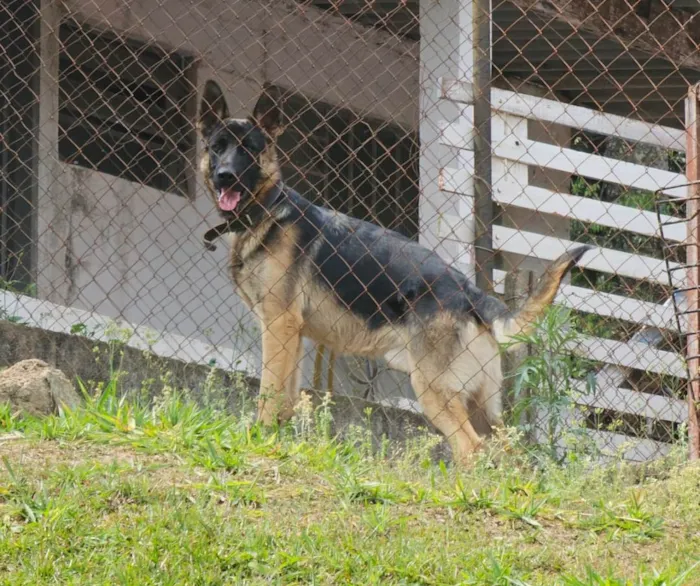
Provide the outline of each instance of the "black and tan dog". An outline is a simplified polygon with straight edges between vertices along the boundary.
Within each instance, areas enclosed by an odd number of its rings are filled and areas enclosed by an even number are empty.
[[[399,234],[310,203],[283,183],[274,143],[282,130],[281,114],[276,98],[264,91],[250,119],[230,119],[224,96],[216,83],[206,83],[200,110],[200,131],[206,143],[201,169],[225,224],[207,232],[207,242],[224,233],[231,234],[231,271],[240,296],[257,315],[262,325],[263,366],[257,418],[267,426],[291,417],[298,397],[303,336],[343,353],[386,358],[391,367],[410,374],[415,393],[427,417],[450,441],[456,461],[465,461],[482,441],[469,422],[465,401],[470,395],[483,405],[492,425],[501,424],[501,361],[498,344],[531,325],[553,299],[563,276],[590,247],[580,246],[564,254],[550,265],[536,290],[519,312],[510,312],[502,302],[480,291],[461,273],[444,262],[438,255]]]

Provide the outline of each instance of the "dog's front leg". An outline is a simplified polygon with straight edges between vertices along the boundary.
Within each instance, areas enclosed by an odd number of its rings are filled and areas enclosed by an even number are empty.
[[[279,422],[286,422],[294,416],[296,407],[300,397],[300,393],[302,369],[302,364],[304,348],[302,339],[297,346],[297,353],[294,359],[294,368],[291,375],[288,380],[285,392],[284,403],[279,415]]]
[[[300,314],[290,309],[282,311],[265,311],[263,317],[263,330],[262,337],[263,361],[260,393],[258,401],[258,420],[268,427],[279,422],[281,414],[287,419],[294,406],[288,406],[288,390],[291,385],[296,383],[300,349],[302,343],[301,338],[302,322]]]

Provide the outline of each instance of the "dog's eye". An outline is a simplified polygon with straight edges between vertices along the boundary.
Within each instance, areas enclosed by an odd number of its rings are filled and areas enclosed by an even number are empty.
[[[243,149],[252,154],[261,152],[264,148],[264,142],[260,140],[260,137],[254,132],[249,132],[243,139],[241,144],[242,144]]]
[[[221,138],[217,140],[210,147],[212,151],[218,154],[222,153],[227,147],[227,142],[228,142],[225,138]]]
[[[248,141],[244,141],[240,143],[239,148],[245,153],[249,154],[254,152],[254,146]]]

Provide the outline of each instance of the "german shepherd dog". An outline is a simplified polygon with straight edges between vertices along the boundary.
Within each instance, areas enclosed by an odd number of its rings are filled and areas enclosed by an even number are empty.
[[[483,441],[469,422],[466,399],[471,396],[482,406],[492,427],[501,425],[501,360],[498,344],[528,329],[553,299],[564,275],[590,247],[583,245],[563,254],[547,268],[536,290],[519,311],[513,313],[499,300],[484,293],[435,253],[397,233],[311,203],[283,182],[275,144],[283,129],[279,99],[269,90],[263,91],[249,119],[230,119],[225,97],[215,81],[205,83],[198,123],[205,146],[201,167],[205,182],[225,223],[206,234],[207,243],[223,233],[231,234],[231,273],[240,296],[261,321],[263,362],[257,417],[264,425],[274,425],[290,418],[299,395],[302,336],[342,353],[385,358],[390,367],[409,374],[417,398],[430,422],[450,441],[455,462],[464,463]]]

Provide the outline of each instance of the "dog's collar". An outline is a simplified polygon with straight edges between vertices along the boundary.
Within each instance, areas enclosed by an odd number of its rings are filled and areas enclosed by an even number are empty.
[[[277,183],[270,191],[263,202],[256,202],[251,205],[239,216],[237,216],[210,229],[204,234],[204,244],[206,249],[213,251],[217,249],[213,241],[225,234],[229,233],[242,232],[247,230],[259,222],[266,212],[269,213],[279,201],[283,192],[283,187],[281,183]]]

